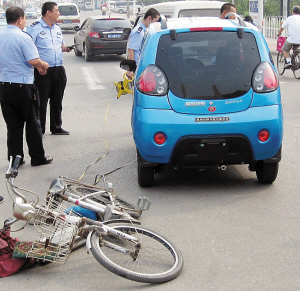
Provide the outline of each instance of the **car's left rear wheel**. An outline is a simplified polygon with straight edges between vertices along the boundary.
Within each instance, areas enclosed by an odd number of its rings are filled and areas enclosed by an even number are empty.
[[[154,167],[143,167],[139,165],[138,166],[138,182],[141,187],[150,187],[154,185]]]
[[[84,57],[86,62],[91,61],[92,57],[92,56],[89,51],[88,47],[85,45],[84,48]]]

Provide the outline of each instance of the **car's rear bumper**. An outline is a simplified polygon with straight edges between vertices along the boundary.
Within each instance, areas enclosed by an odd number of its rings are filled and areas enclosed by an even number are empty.
[[[89,48],[89,52],[93,55],[104,54],[124,54],[126,53],[127,41],[100,41],[98,42],[90,42]]]
[[[245,111],[227,114],[206,116],[203,121],[195,121],[202,116],[195,115],[179,114],[171,110],[143,109],[135,108],[133,116],[133,134],[136,146],[142,157],[149,162],[165,164],[170,163],[179,163],[212,164],[223,161],[223,164],[231,164],[250,163],[254,161],[269,159],[275,156],[280,148],[282,143],[283,132],[282,119],[282,108],[278,105],[267,106],[250,108]],[[154,135],[159,132],[166,133],[166,142],[162,145],[157,145],[153,140]],[[261,142],[258,138],[258,132],[263,129],[267,129],[271,136],[267,142]],[[190,150],[190,156],[185,154]]]

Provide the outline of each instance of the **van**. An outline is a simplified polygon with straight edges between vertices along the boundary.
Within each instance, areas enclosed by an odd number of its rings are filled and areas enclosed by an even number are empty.
[[[126,13],[127,13],[127,1],[118,1],[120,2],[116,2],[116,4],[114,12],[121,14]],[[138,11],[142,9],[143,7],[142,3],[140,3],[136,1],[135,7],[136,11]],[[133,13],[133,1],[129,1],[129,9],[130,13]]]
[[[167,18],[196,17],[205,17],[209,16],[209,17],[213,16],[220,17],[220,10],[222,6],[225,2],[217,1],[176,1],[174,2],[166,2],[154,4],[143,7],[137,16],[136,25],[143,15],[144,16],[149,8],[154,8]]]
[[[58,18],[57,24],[61,27],[62,30],[74,30],[80,26],[80,17],[79,10],[77,5],[73,3],[59,3],[58,6],[60,14]]]

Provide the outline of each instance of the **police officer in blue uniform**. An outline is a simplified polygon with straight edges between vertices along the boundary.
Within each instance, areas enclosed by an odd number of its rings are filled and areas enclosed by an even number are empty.
[[[160,14],[156,9],[152,8],[151,8],[149,9],[148,9],[144,16],[143,20],[132,30],[128,41],[127,50],[127,58],[131,60],[135,60],[137,64],[139,60],[140,59],[141,47],[142,41],[147,28],[149,25],[151,23],[159,21],[160,15]],[[133,78],[133,72],[128,71],[126,74],[129,78]]]
[[[37,166],[51,163],[53,157],[45,157],[45,154],[42,141],[42,133],[40,123],[38,117],[38,94],[36,88],[33,84],[34,77],[33,68],[34,67],[40,70],[41,74],[46,74],[49,65],[40,59],[37,49],[29,35],[23,32],[26,22],[24,11],[19,7],[12,7],[6,10],[6,18],[8,26],[0,32],[0,100],[3,116],[7,126],[7,137],[8,159],[12,156],[14,160],[18,154],[22,157],[21,164],[24,164],[23,139],[24,124],[25,125],[26,139],[32,166]]]
[[[63,52],[68,52],[72,50],[64,44],[62,32],[60,28],[56,23],[60,14],[58,6],[55,2],[45,2],[42,7],[42,19],[34,23],[26,31],[31,35],[33,40],[37,47],[41,59],[49,64],[49,68],[46,75],[41,75],[39,69],[35,69],[34,75],[35,79],[34,84],[38,87],[40,98],[40,118],[43,135],[45,130],[47,107],[48,102],[50,99],[50,130],[52,134],[67,135],[70,133],[62,128],[62,120],[61,116],[62,110],[62,102],[67,80],[66,72],[63,66]]]

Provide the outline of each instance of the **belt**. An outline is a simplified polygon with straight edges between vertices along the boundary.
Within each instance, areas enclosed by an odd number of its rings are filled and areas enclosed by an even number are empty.
[[[1,85],[5,85],[6,86],[11,85],[20,86],[21,87],[27,85],[33,85],[31,84],[18,83],[10,82],[0,82]]]

